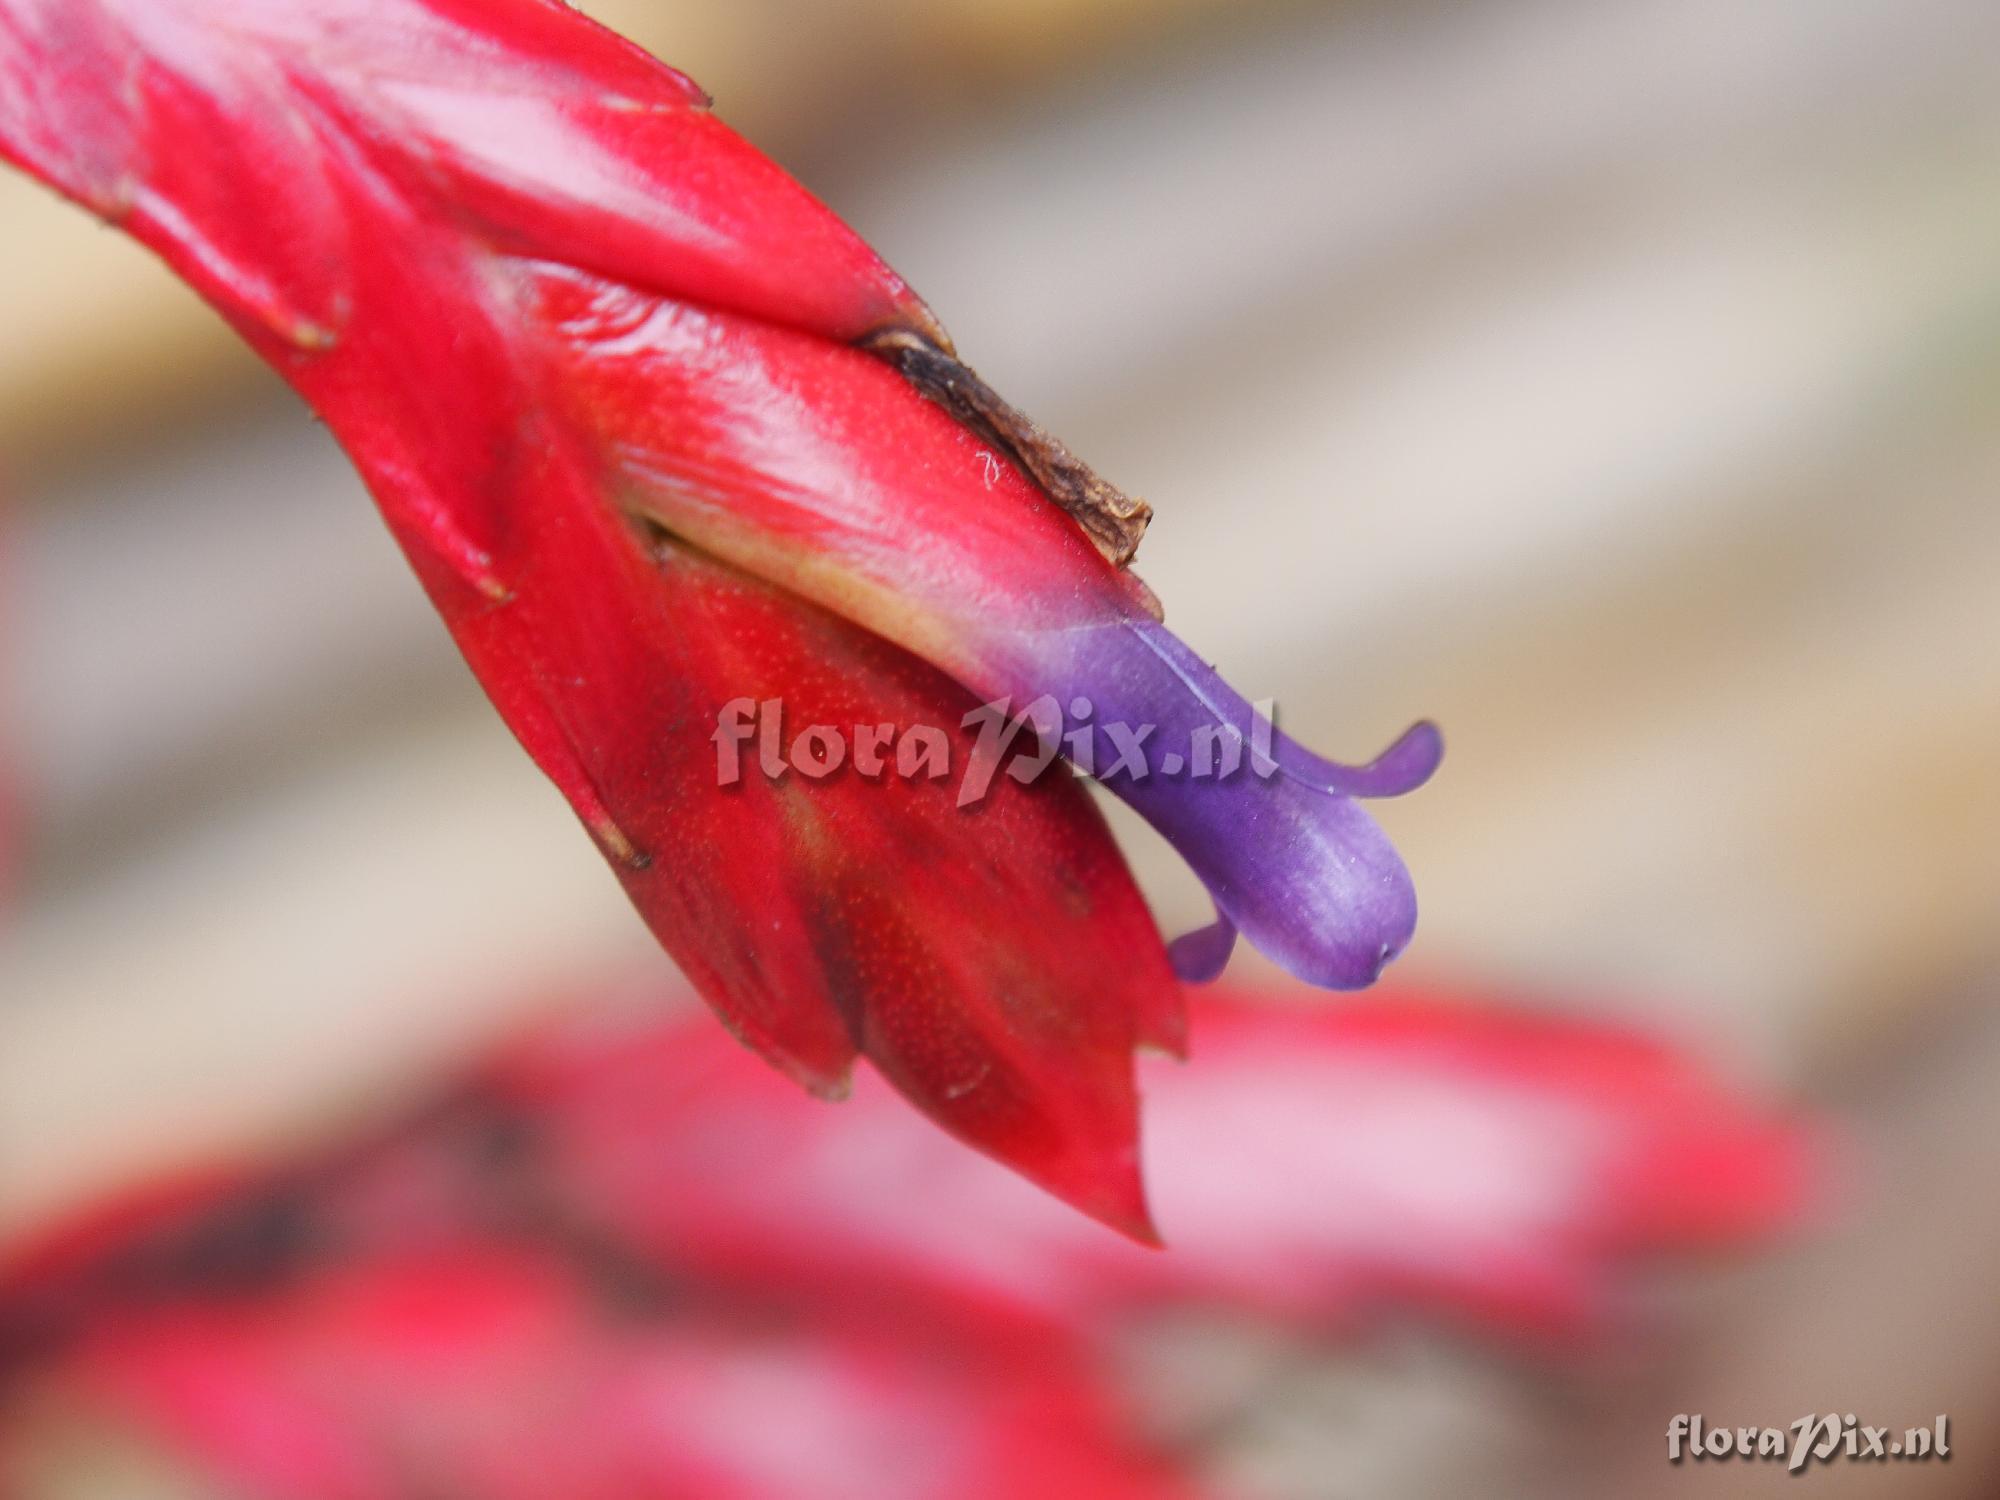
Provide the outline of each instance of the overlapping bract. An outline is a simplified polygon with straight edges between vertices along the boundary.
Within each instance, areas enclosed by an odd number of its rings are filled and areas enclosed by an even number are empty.
[[[550,0],[0,0],[0,152],[142,240],[214,303],[327,421],[353,458],[465,655],[513,730],[591,828],[652,928],[734,1030],[797,1079],[834,1092],[859,1052],[948,1129],[1135,1237],[1150,1235],[1136,1171],[1131,1049],[1181,1041],[1168,960],[1102,825],[1068,777],[1002,782],[970,813],[934,787],[803,777],[719,790],[708,737],[720,706],[748,696],[783,698],[797,724],[901,722],[953,729],[979,701],[1093,700],[1103,719],[1256,738],[1262,721],[1156,620],[1150,599],[1053,500],[1045,451],[936,403],[973,386],[928,309],[847,227],[714,118],[688,80]],[[1375,768],[1334,767],[1275,737],[1271,773],[1212,782],[1136,776],[1108,782],[1175,841],[1216,898],[1223,922],[1178,960],[1212,971],[1239,928],[1298,975],[1337,988],[1368,984],[1410,938],[1415,902],[1403,864],[1352,798],[1406,791],[1437,765],[1437,736],[1421,728]]]

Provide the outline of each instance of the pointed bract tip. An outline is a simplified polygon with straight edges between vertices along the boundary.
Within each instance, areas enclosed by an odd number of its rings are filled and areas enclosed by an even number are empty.
[[[1030,1170],[1027,1174],[1047,1191],[1094,1220],[1146,1248],[1163,1249],[1166,1245],[1154,1220],[1137,1151],[1131,1147],[1119,1147],[1109,1151],[1077,1154],[1044,1170]]]
[[[1144,1248],[1163,1251],[1168,1247],[1154,1220],[1142,1186],[1135,1175],[1130,1193],[1120,1192],[1114,1197],[1096,1201],[1069,1199],[1072,1204],[1090,1217]]]

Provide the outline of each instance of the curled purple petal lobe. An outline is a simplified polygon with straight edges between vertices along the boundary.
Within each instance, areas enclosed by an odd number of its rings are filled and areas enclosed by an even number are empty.
[[[1268,744],[1276,769],[1310,786],[1339,795],[1369,799],[1398,797],[1419,789],[1437,773],[1444,754],[1443,736],[1436,725],[1424,721],[1412,727],[1378,758],[1362,767],[1348,766],[1317,755],[1276,732],[1274,721],[1246,702],[1206,663],[1170,632],[1156,628],[1147,642],[1177,675],[1192,696],[1210,710],[1219,724],[1254,726],[1264,733],[1261,741],[1252,733],[1252,743]]]
[[[1421,721],[1405,732],[1389,749],[1363,767],[1350,767],[1318,757],[1289,739],[1278,735],[1275,756],[1281,771],[1297,780],[1333,794],[1365,799],[1383,799],[1403,796],[1426,785],[1440,768],[1444,753],[1443,736],[1435,724]]]

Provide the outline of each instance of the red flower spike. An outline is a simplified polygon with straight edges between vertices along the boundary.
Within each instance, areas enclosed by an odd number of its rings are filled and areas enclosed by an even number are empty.
[[[1068,775],[997,784],[986,806],[960,813],[946,784],[800,776],[719,789],[712,726],[722,705],[746,697],[783,699],[795,724],[957,726],[975,701],[965,689],[863,629],[671,543],[620,501],[621,461],[572,365],[571,337],[619,311],[588,289],[695,305],[836,354],[813,397],[946,445],[971,473],[979,444],[878,361],[839,346],[885,335],[942,344],[935,320],[894,273],[787,176],[709,116],[689,81],[547,0],[246,0],[223,14],[193,0],[0,0],[0,151],[144,241],[209,298],[328,421],[354,459],[462,650],[511,727],[594,833],[650,925],[735,1032],[797,1080],[835,1094],[858,1051],[950,1131],[1134,1238],[1152,1239],[1137,1173],[1132,1048],[1181,1045],[1179,1002],[1160,940],[1101,821]],[[996,514],[1122,600],[1138,597],[1012,469]]]
[[[1385,1314],[1447,1315],[1514,1338],[1620,1332],[1625,1267],[1631,1258],[1747,1247],[1801,1223],[1819,1198],[1816,1142],[1809,1126],[1751,1102],[1684,1053],[1610,1026],[1512,1013],[1476,996],[1404,993],[1333,1013],[1298,1006],[1295,996],[1234,992],[1196,1004],[1206,1043],[1194,1061],[1150,1079],[1154,1186],[1174,1250],[1154,1255],[1100,1235],[999,1168],[953,1148],[867,1079],[845,1109],[819,1110],[706,1025],[684,1015],[659,1020],[656,995],[608,997],[593,1012],[510,1045],[420,1120],[279,1174],[215,1173],[137,1195],[0,1254],[0,1364],[97,1312],[269,1281],[335,1258],[453,1246],[469,1235],[545,1242],[778,1307],[843,1307],[872,1328],[976,1324],[1000,1332],[1034,1325],[1098,1338],[1129,1310],[1193,1305],[1230,1308],[1336,1332]]]
[[[467,1245],[419,1253],[362,1257],[267,1292],[127,1310],[92,1327],[30,1387],[101,1442],[120,1432],[220,1493],[283,1496],[288,1500],[403,1500],[410,1495],[476,1495],[488,1500],[860,1500],[1015,1500],[1026,1495],[1089,1496],[1096,1500],[1192,1500],[1194,1488],[1119,1432],[1095,1386],[1061,1342],[956,1331],[950,1341],[888,1338],[825,1316],[781,1321],[732,1313],[726,1306],[623,1309],[565,1263],[539,1252]],[[36,1452],[32,1430],[13,1435],[24,1466]],[[0,1471],[0,1489],[19,1495],[22,1478]]]
[[[1159,1196],[1180,1248],[1153,1256],[1099,1234],[998,1168],[952,1148],[873,1083],[844,1111],[817,1110],[704,1024],[610,1006],[512,1045],[449,1096],[384,1136],[269,1176],[221,1173],[153,1189],[0,1258],[0,1493],[29,1500],[68,1446],[138,1453],[202,1489],[322,1500],[397,1500],[412,1493],[626,1500],[694,1494],[728,1500],[1090,1495],[1100,1500],[1192,1500],[1195,1484],[1146,1447],[1106,1386],[1106,1356],[1148,1311],[1195,1308],[1274,1318],[1297,1335],[1345,1331],[1387,1309],[1444,1312],[1519,1338],[1624,1330],[1611,1289],[1621,1256],[1742,1243],[1794,1222],[1810,1198],[1806,1131],[1745,1102],[1684,1055],[1612,1028],[1509,1014],[1438,996],[1388,997],[1333,1015],[1240,994],[1197,1007],[1211,1045],[1158,1088]]]
[[[976,1303],[1096,1326],[1109,1307],[1167,1301],[1256,1307],[1282,1319],[1338,1325],[1403,1307],[1457,1314],[1499,1332],[1566,1335],[1615,1327],[1617,1268],[1628,1257],[1746,1245],[1799,1222],[1815,1197],[1812,1142],[1801,1124],[1757,1108],[1683,1053],[1612,1027],[1504,1012],[1451,996],[1389,995],[1334,1012],[1243,992],[1196,1000],[1192,1017],[1204,1042],[1192,1063],[1148,1074],[1149,1182],[1172,1253],[1152,1256],[1094,1235],[985,1164],[949,1151],[902,1119],[882,1090],[863,1086],[846,1110],[813,1117],[756,1069],[681,1024],[583,1025],[519,1049],[483,1089],[530,1121],[566,1214],[671,1264],[716,1268],[783,1287],[801,1279],[902,1306],[922,1287],[947,1308]]]

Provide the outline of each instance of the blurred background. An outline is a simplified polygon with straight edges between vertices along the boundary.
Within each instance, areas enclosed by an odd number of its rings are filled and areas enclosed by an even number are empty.
[[[1181,633],[1318,750],[1364,759],[1420,715],[1444,724],[1452,756],[1432,788],[1381,809],[1425,900],[1411,974],[1464,976],[1659,1030],[1834,1118],[1855,1181],[1823,1234],[1761,1265],[1686,1274],[1676,1339],[1615,1381],[1582,1392],[1426,1334],[1376,1341],[1296,1380],[1230,1462],[1243,1493],[1269,1496],[1764,1493],[1782,1470],[1668,1468],[1662,1434],[1674,1412],[1773,1425],[1832,1408],[1903,1427],[1949,1411],[1964,1444],[1949,1466],[1817,1473],[1828,1494],[1989,1495],[2000,1482],[2000,1306],[1990,1282],[2000,1249],[2000,453],[2000,11],[1987,0],[1291,0],[598,0],[585,6],[704,82],[719,110],[851,220],[934,305],[980,372],[1159,513],[1138,565]],[[416,1086],[575,979],[655,963],[617,885],[479,696],[331,440],[168,274],[117,236],[11,175],[0,180],[0,463],[11,512],[0,559],[5,735],[26,852],[0,932],[0,1237],[140,1174],[241,1143],[307,1142]],[[1206,918],[1198,890],[1141,828],[1119,825],[1169,930]]]

